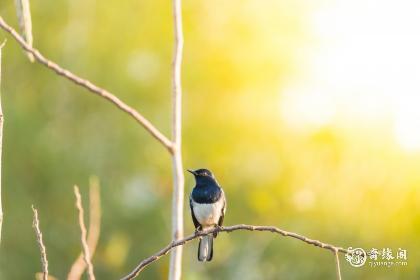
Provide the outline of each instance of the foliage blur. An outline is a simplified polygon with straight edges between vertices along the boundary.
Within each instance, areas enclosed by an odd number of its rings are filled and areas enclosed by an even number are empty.
[[[197,1],[185,0],[183,4],[185,51],[183,66],[183,155],[185,168],[206,167],[213,170],[228,196],[227,225],[242,223],[273,225],[343,247],[407,249],[409,266],[352,268],[341,256],[342,275],[346,279],[420,279],[419,253],[420,243],[420,193],[419,115],[415,113],[420,104],[415,77],[419,75],[418,41],[410,48],[415,15],[420,12],[404,1],[397,7],[389,1],[373,1],[375,5],[357,1],[283,1],[231,0]],[[2,103],[5,116],[3,155],[3,197],[5,217],[0,254],[0,279],[31,279],[41,269],[39,254],[31,224],[31,203],[38,208],[52,275],[64,279],[72,263],[81,250],[72,186],[79,184],[87,207],[89,177],[94,174],[100,178],[103,207],[102,233],[94,260],[97,279],[116,279],[126,274],[142,259],[154,253],[170,241],[171,162],[167,152],[134,121],[111,105],[36,64],[30,64],[21,48],[2,31],[0,40],[9,39],[3,51]],[[166,134],[170,135],[171,104],[170,79],[173,44],[171,1],[109,1],[81,0],[65,1],[41,0],[31,2],[35,47],[57,63],[106,88],[140,111]],[[334,257],[331,253],[300,242],[263,233],[236,232],[232,234],[221,234],[216,240],[214,261],[203,264],[196,261],[196,243],[185,246],[183,266],[184,279],[335,279]],[[147,268],[142,279],[163,279],[167,277],[168,261],[166,257]],[[5,20],[18,27],[12,0],[0,2],[0,14]],[[193,232],[188,205],[184,205],[186,234]],[[186,173],[186,201],[195,181]]]

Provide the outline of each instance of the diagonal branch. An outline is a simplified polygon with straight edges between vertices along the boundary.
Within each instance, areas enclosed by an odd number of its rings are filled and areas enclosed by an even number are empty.
[[[193,240],[212,233],[215,232],[231,232],[239,230],[254,231],[263,231],[275,233],[281,235],[285,237],[289,237],[300,240],[308,244],[325,249],[326,249],[338,254],[338,252],[345,253],[349,253],[349,250],[326,243],[313,239],[308,238],[304,236],[293,232],[289,232],[278,228],[273,226],[258,226],[250,225],[241,224],[232,226],[215,228],[214,229],[198,232],[194,234],[177,241],[173,241],[165,247],[155,254],[141,261],[131,273],[121,279],[122,280],[128,280],[133,279],[138,276],[143,269],[147,266],[156,261],[167,254],[173,249],[179,246],[182,246],[192,241]]]
[[[91,257],[94,255],[99,238],[100,234],[101,205],[100,204],[100,188],[99,181],[97,177],[91,177],[90,180],[89,198],[90,202],[89,211],[89,228],[88,232],[87,241],[88,246],[91,253]],[[82,252],[73,264],[67,277],[68,280],[76,280],[80,279],[87,266],[86,262],[84,260],[84,256]]]
[[[18,32],[5,22],[0,15],[0,27],[11,35],[24,50],[33,55],[36,60],[37,61],[58,74],[66,78],[72,82],[104,98],[109,101],[117,107],[131,116],[157,140],[163,145],[172,153],[172,141],[170,140],[164,135],[147,119],[136,110],[125,103],[117,97],[108,91],[94,84],[88,80],[80,77],[68,70],[63,68],[54,62],[45,57],[36,49],[27,44],[23,38],[18,33]]]
[[[37,239],[37,241],[41,254],[42,269],[43,273],[42,278],[43,280],[47,280],[48,278],[48,262],[46,252],[46,248],[43,242],[42,235],[39,224],[39,221],[37,209],[32,205],[32,209],[34,214],[33,219],[33,227],[35,231]]]
[[[78,187],[74,185],[74,191],[76,198],[76,206],[79,212],[79,223],[81,231],[81,239],[83,250],[84,259],[88,268],[88,275],[90,280],[95,280],[95,278],[93,270],[93,266],[91,260],[91,256],[88,244],[87,243],[87,232],[86,227],[84,221],[84,210],[82,204],[80,192]]]

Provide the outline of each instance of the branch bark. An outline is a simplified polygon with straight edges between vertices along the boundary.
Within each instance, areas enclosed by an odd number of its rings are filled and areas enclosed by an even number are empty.
[[[91,258],[94,255],[98,242],[100,234],[101,207],[100,202],[100,188],[99,181],[97,177],[92,177],[90,180],[89,198],[90,202],[89,213],[89,227],[87,239],[87,244],[89,249],[91,253]],[[81,278],[87,266],[85,261],[83,251],[73,264],[67,277],[68,280],[77,280]]]
[[[84,88],[93,93],[102,97],[112,103],[118,108],[131,116],[158,141],[172,154],[172,142],[165,136],[147,119],[136,110],[125,103],[117,97],[108,91],[94,84],[88,80],[80,77],[43,56],[39,51],[28,44],[18,33],[18,32],[5,22],[1,16],[0,18],[0,27],[11,35],[20,46],[26,51],[34,56],[35,60],[57,73],[57,74],[66,78],[72,82]]]
[[[32,204],[33,215],[34,213],[33,220],[33,227],[35,231],[37,239],[37,241],[41,254],[41,259],[43,275],[43,280],[48,280],[48,262],[46,252],[46,248],[43,242],[42,235],[39,224],[39,221],[37,209],[36,210]]]
[[[158,260],[167,254],[175,248],[180,247],[193,240],[212,233],[217,232],[231,232],[240,230],[253,231],[263,231],[275,233],[285,237],[290,237],[304,242],[311,245],[324,249],[329,250],[333,252],[338,254],[338,252],[345,253],[349,253],[349,250],[339,247],[313,239],[308,238],[302,235],[296,233],[283,230],[273,226],[258,226],[250,225],[241,224],[232,226],[215,228],[214,229],[198,232],[187,237],[182,239],[173,241],[165,247],[155,254],[143,260],[137,265],[133,271],[126,276],[120,280],[128,280],[136,278],[145,267]]]
[[[182,132],[182,98],[181,75],[181,70],[183,47],[182,14],[181,7],[181,0],[173,0],[173,10],[174,32],[175,41],[174,50],[174,54],[172,66],[172,97],[173,109],[172,128],[173,150],[172,158],[173,172],[173,186],[172,209],[172,240],[180,240],[183,236],[183,217],[184,195],[184,174],[183,169],[181,148]],[[182,263],[182,247],[177,247],[171,254],[168,279],[171,280],[177,280],[181,279]]]
[[[2,50],[6,42],[5,40],[0,46],[0,242],[1,244],[2,230],[3,217],[2,198],[2,170],[2,149],[3,129],[4,117],[2,108],[1,95],[1,84],[2,74],[1,70],[2,54]]]
[[[84,221],[84,210],[82,204],[81,197],[78,186],[74,186],[74,191],[76,198],[76,206],[78,210],[79,214],[79,223],[81,231],[81,239],[83,250],[84,259],[88,268],[88,275],[90,280],[95,280],[95,278],[93,270],[93,266],[91,262],[91,256],[88,244],[87,243],[87,232]]]

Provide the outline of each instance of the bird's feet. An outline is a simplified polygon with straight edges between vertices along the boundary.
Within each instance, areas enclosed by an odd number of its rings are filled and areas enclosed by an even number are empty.
[[[218,225],[215,225],[213,233],[213,237],[216,238],[218,234],[222,229],[222,227]]]
[[[218,233],[220,231],[224,228],[222,226],[218,225],[216,225],[215,228]]]
[[[202,228],[201,227],[197,227],[194,232],[195,235],[198,235],[202,230]]]

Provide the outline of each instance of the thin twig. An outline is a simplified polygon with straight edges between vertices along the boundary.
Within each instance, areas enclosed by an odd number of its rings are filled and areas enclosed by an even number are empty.
[[[28,46],[32,47],[33,42],[32,27],[32,23],[30,9],[30,5],[29,0],[15,0],[15,3],[18,20],[20,29],[23,37]],[[33,55],[29,52],[27,52],[28,59],[32,62],[34,62],[34,58]]]
[[[336,250],[338,249],[334,250],[335,259],[336,267],[337,280],[341,280],[341,274],[340,263],[339,259],[338,250]]]
[[[91,253],[91,258],[94,255],[99,238],[100,234],[101,207],[100,202],[100,188],[99,181],[97,177],[91,177],[89,187],[90,185],[90,191],[89,195],[90,203],[89,216],[90,214],[89,223],[89,228],[88,232],[87,241],[88,246]],[[84,272],[87,267],[86,263],[84,259],[84,255],[82,252],[78,257],[73,264],[67,277],[68,280],[76,280],[80,279]]]
[[[2,109],[1,94],[1,85],[2,73],[1,69],[2,55],[2,50],[6,42],[6,40],[4,40],[2,44],[0,46],[0,242],[1,244],[2,230],[3,217],[2,200],[2,194],[1,196],[2,190],[2,185],[1,180],[2,176],[2,149],[3,129],[4,117]]]
[[[198,232],[194,234],[177,241],[173,241],[165,247],[155,254],[141,261],[136,267],[133,271],[126,276],[121,279],[126,280],[133,279],[138,276],[141,271],[147,266],[156,261],[162,257],[170,252],[173,248],[184,245],[189,242],[193,240],[212,233],[215,232],[231,232],[239,230],[256,231],[265,231],[279,234],[280,235],[297,239],[314,246],[329,250],[333,252],[349,253],[349,250],[339,247],[313,239],[308,238],[304,236],[293,232],[289,232],[278,228],[273,226],[258,226],[250,225],[241,224],[232,226],[216,228],[209,230]]]
[[[173,151],[172,157],[173,173],[173,177],[172,218],[172,240],[178,240],[183,237],[183,218],[184,196],[184,173],[182,161],[181,147],[182,133],[182,97],[181,74],[181,69],[184,41],[183,37],[181,0],[173,0],[173,11],[174,33],[175,40],[174,49],[174,53],[172,65],[172,104],[173,108],[172,129]],[[181,280],[182,258],[182,247],[178,247],[171,253],[168,280]]]
[[[88,80],[80,77],[68,70],[63,68],[54,62],[46,58],[36,49],[27,44],[23,38],[18,33],[18,32],[5,22],[1,16],[0,19],[0,27],[11,35],[24,50],[32,54],[38,62],[39,62],[63,77],[95,94],[99,95],[109,101],[121,110],[129,114],[141,125],[156,139],[167,148],[170,153],[172,153],[172,142],[164,135],[147,119],[136,110],[125,103],[117,97],[108,91],[94,84]]]
[[[86,227],[84,221],[84,210],[82,204],[81,196],[79,190],[78,186],[74,186],[74,191],[76,198],[76,206],[79,212],[79,223],[81,231],[81,239],[83,250],[84,259],[86,263],[88,270],[88,275],[90,280],[95,280],[95,278],[93,270],[93,266],[91,262],[91,256],[89,248],[87,242],[87,232]]]
[[[33,227],[35,231],[37,239],[37,241],[40,251],[41,255],[41,259],[43,275],[43,280],[47,280],[48,278],[48,262],[46,252],[46,248],[43,242],[42,235],[39,224],[39,221],[37,209],[36,210],[32,204],[33,215],[34,213],[33,220]]]

